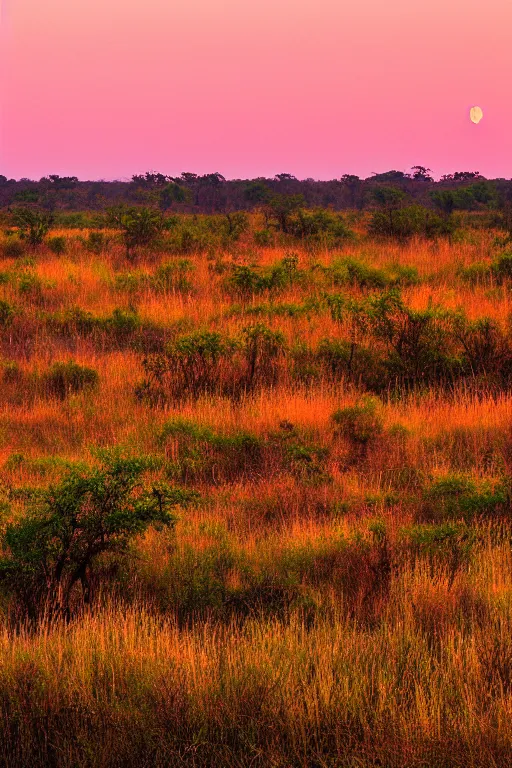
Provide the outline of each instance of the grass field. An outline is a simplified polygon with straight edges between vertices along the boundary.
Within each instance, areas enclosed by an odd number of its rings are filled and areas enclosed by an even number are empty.
[[[94,564],[92,603],[83,608],[78,586],[67,623],[44,611],[31,621],[8,589],[0,593],[0,763],[7,766],[203,766],[296,768],[485,768],[512,765],[512,569],[510,501],[512,475],[512,382],[511,297],[507,257],[489,229],[462,229],[449,239],[396,242],[369,239],[361,222],[343,247],[306,249],[300,242],[257,246],[247,232],[232,249],[171,254],[164,244],[128,260],[113,231],[91,242],[83,231],[54,231],[62,246],[15,253],[5,237],[0,243],[0,341],[3,371],[0,392],[0,469],[4,526],[23,517],[35,490],[56,484],[76,462],[96,463],[96,448],[116,446],[123,454],[148,457],[148,477],[198,491],[197,500],[177,512],[175,527],[148,531],[130,544],[129,557],[103,556]]]

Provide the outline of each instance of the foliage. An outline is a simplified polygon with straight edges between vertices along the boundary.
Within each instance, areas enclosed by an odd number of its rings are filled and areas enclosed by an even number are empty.
[[[126,250],[127,258],[132,258],[134,249],[152,246],[164,230],[164,219],[159,211],[143,207],[126,207],[121,206],[108,209],[108,221],[111,226],[121,230]]]
[[[127,553],[130,541],[153,525],[168,526],[174,522],[170,509],[191,500],[191,493],[163,486],[146,487],[140,480],[145,468],[144,460],[127,458],[114,454],[103,454],[102,466],[91,468],[81,466],[71,469],[59,484],[45,491],[38,504],[30,507],[20,521],[8,524],[5,532],[3,544],[7,552],[0,564],[0,575],[18,595],[22,596],[28,609],[33,613],[39,608],[48,608],[66,616],[70,614],[70,602],[75,585],[80,582],[82,589],[82,600],[90,600],[91,577],[96,561],[104,553]]]
[[[353,406],[349,406],[338,410],[332,415],[332,419],[340,434],[354,444],[363,446],[376,439],[382,434],[383,428],[383,422],[381,414],[381,403],[376,397],[365,396]]]
[[[98,386],[99,380],[98,374],[94,369],[80,365],[71,360],[66,362],[55,362],[43,376],[43,381],[46,388],[52,395],[62,399],[71,394],[75,394],[85,390],[93,389]]]
[[[17,228],[20,239],[26,240],[29,245],[34,248],[42,244],[54,221],[54,216],[50,213],[32,208],[17,208],[12,211],[12,223]]]
[[[48,247],[53,254],[60,255],[66,253],[67,249],[67,239],[63,236],[55,236],[48,239],[47,243]]]

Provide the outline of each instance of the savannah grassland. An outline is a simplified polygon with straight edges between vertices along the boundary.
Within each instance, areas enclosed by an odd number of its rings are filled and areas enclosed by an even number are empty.
[[[105,557],[95,565],[93,601],[84,609],[77,594],[69,622],[42,615],[32,622],[8,592],[2,594],[0,625],[0,764],[8,766],[272,766],[286,768],[504,766],[512,764],[512,569],[510,499],[512,464],[512,398],[509,386],[511,294],[499,231],[468,227],[447,238],[395,241],[368,238],[363,220],[352,223],[357,237],[334,249],[278,240],[261,247],[248,231],[234,246],[171,254],[166,246],[140,250],[129,262],[116,232],[52,231],[62,244],[15,251],[5,237],[0,244],[0,298],[9,306],[1,332],[0,457],[4,525],[23,514],[32,489],[56,484],[74,461],[95,462],[96,447],[116,446],[128,455],[151,457],[150,474],[198,491],[198,500],[177,512],[176,526],[137,538],[127,558]],[[170,349],[184,358],[203,330],[237,342],[211,359],[199,356],[183,378],[178,369],[159,378],[143,364]],[[99,381],[60,387],[50,375],[55,363],[70,361],[97,372]],[[260,346],[247,351],[247,330],[256,327]],[[403,345],[396,333],[413,334]]]

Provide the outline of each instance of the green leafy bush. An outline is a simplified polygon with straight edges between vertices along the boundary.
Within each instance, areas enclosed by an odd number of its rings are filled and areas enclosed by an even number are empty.
[[[470,520],[476,517],[500,515],[506,510],[509,499],[508,489],[503,482],[482,481],[478,483],[467,475],[449,474],[435,479],[424,489],[422,499],[422,514],[425,518],[435,520],[445,520],[450,518]]]
[[[55,236],[48,239],[47,242],[48,247],[54,254],[59,255],[66,253],[67,249],[67,239],[63,236]]]
[[[253,434],[241,431],[226,434],[198,425],[193,421],[177,418],[165,424],[159,436],[160,443],[165,446],[166,454],[170,462],[169,469],[172,475],[176,474],[185,482],[201,480],[213,483],[232,482],[241,478],[254,476],[262,471],[263,445],[261,440]]]
[[[22,600],[25,607],[32,615],[45,609],[66,617],[70,615],[75,587],[81,585],[81,601],[90,601],[94,570],[100,556],[105,553],[126,554],[131,540],[152,526],[170,526],[174,521],[170,511],[176,506],[189,502],[194,496],[190,492],[165,486],[147,486],[141,481],[146,465],[143,460],[120,457],[114,454],[103,454],[102,466],[91,468],[82,466],[71,469],[60,483],[41,493],[38,502],[31,504],[21,520],[8,524],[3,540],[4,555],[0,563],[0,578]]]
[[[332,419],[337,428],[339,434],[348,439],[352,444],[360,446],[365,446],[379,437],[383,431],[383,420],[381,414],[381,403],[376,397],[365,396],[355,405],[346,407],[338,410],[332,415]]]
[[[98,386],[99,380],[98,374],[94,369],[80,365],[71,360],[67,362],[56,362],[50,368],[42,377],[43,382],[46,389],[50,394],[61,399],[71,394],[76,394],[85,390],[93,389]]]
[[[25,247],[23,243],[19,238],[15,237],[9,237],[3,244],[2,249],[2,253],[5,258],[9,258],[18,259],[22,258],[25,254]]]

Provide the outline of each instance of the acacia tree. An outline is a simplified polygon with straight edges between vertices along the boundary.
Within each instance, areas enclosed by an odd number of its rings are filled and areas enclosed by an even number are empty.
[[[286,234],[289,233],[290,222],[292,215],[305,205],[305,201],[302,194],[291,195],[279,194],[274,196],[270,199],[266,208],[266,217],[274,220],[279,230]]]
[[[3,550],[6,554],[0,562],[0,577],[22,601],[29,614],[34,617],[41,608],[45,608],[54,614],[69,618],[71,596],[76,585],[81,584],[83,602],[89,602],[91,594],[91,576],[99,556],[107,552],[126,553],[129,544],[136,535],[143,533],[151,526],[171,526],[175,521],[170,511],[176,506],[185,504],[193,498],[194,494],[186,490],[164,486],[146,486],[141,478],[148,465],[142,459],[124,458],[114,453],[105,453],[101,467],[79,467],[71,469],[58,486],[52,486],[33,502],[20,521],[7,525],[3,539]]]
[[[54,218],[52,214],[47,212],[31,208],[17,208],[12,211],[12,223],[17,228],[20,239],[26,240],[31,247],[36,247],[42,244],[44,239],[54,222]]]
[[[121,231],[125,246],[127,259],[131,259],[135,248],[151,246],[162,233],[165,226],[164,218],[160,212],[151,208],[119,206],[108,210],[107,215],[108,223]]]

